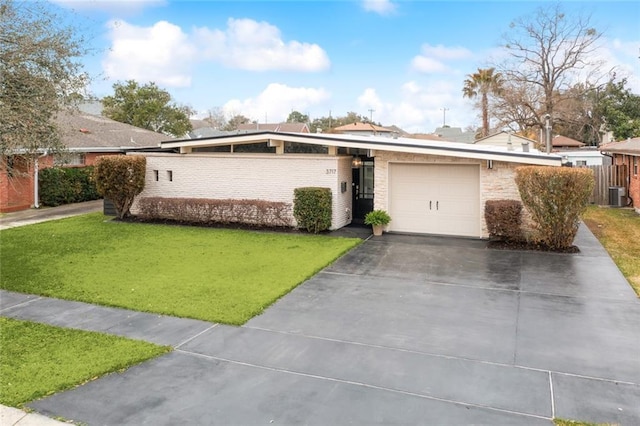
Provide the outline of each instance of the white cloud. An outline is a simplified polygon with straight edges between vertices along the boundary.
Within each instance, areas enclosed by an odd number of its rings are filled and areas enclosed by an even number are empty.
[[[259,95],[254,98],[248,98],[244,100],[233,99],[227,102],[223,107],[226,116],[229,118],[234,115],[241,114],[253,120],[264,122],[266,117],[269,122],[277,122],[284,121],[294,109],[306,115],[309,108],[320,105],[329,100],[331,96],[329,92],[322,88],[290,87],[286,85],[278,83],[271,83]]]
[[[189,86],[191,82],[190,67],[196,55],[195,47],[190,43],[187,35],[177,26],[165,21],[158,22],[151,27],[140,27],[121,21],[113,21],[108,24],[110,38],[112,45],[103,62],[103,68],[108,78],[113,79],[132,79],[144,82],[153,81],[162,86],[177,87]]]
[[[416,71],[424,73],[443,73],[451,71],[451,67],[447,65],[447,61],[458,61],[474,57],[471,51],[463,47],[447,47],[443,45],[433,46],[427,43],[421,47],[421,54],[415,56],[411,62],[411,68]]]
[[[403,84],[398,92],[399,96],[397,99],[389,100],[382,99],[374,88],[367,88],[358,96],[357,101],[361,110],[374,109],[373,120],[384,125],[396,125],[409,132],[416,133],[430,133],[443,124],[443,108],[447,108],[446,113],[446,124],[455,127],[465,127],[476,122],[475,113],[468,102],[464,101],[461,95],[456,97],[457,87],[449,81],[440,79],[430,81],[425,85],[421,85],[414,81],[410,81]]]
[[[255,71],[278,70],[313,72],[329,69],[330,63],[326,52],[319,45],[294,41],[285,42],[278,28],[266,22],[259,22],[249,19],[236,19],[230,18],[224,31],[217,29],[199,28],[195,29],[195,36],[207,59],[223,63],[226,67]]]
[[[146,8],[162,6],[167,4],[166,0],[94,0],[90,1],[86,0],[49,0],[61,6],[80,11],[96,10],[109,13],[113,15],[124,16],[128,16],[140,13]]]
[[[377,13],[381,15],[388,15],[396,11],[397,6],[389,0],[363,0],[362,5],[365,11]]]

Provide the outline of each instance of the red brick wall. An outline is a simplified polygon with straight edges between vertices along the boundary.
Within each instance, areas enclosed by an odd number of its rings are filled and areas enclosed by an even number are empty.
[[[615,162],[616,165],[620,165],[624,164],[627,166],[628,190],[628,194],[633,200],[633,207],[640,212],[640,155],[634,157],[634,156],[618,154],[614,154]],[[635,173],[633,159],[636,157],[638,173]]]
[[[14,157],[12,176],[9,176],[6,166],[6,162],[4,159],[0,168],[0,212],[10,212],[24,210],[30,208],[34,203],[33,168],[29,161],[23,157]]]

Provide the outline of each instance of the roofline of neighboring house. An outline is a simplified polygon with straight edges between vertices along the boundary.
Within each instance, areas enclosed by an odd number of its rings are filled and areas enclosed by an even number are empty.
[[[88,153],[110,153],[119,152],[124,153],[131,150],[138,150],[158,148],[157,146],[149,147],[127,147],[124,146],[120,147],[65,147],[60,150],[61,152]],[[42,155],[54,154],[51,150],[39,148],[34,151],[29,151],[24,149],[20,149],[14,150],[9,154],[4,155],[23,155],[32,153],[36,153]]]
[[[473,143],[475,144],[486,139],[491,138],[495,136],[503,133],[517,138],[526,140],[530,143],[533,144],[537,144],[538,142],[532,139],[510,132],[504,131],[500,131],[486,136],[476,140]]]
[[[561,155],[529,152],[508,151],[506,148],[455,142],[423,140],[406,138],[395,138],[380,136],[367,136],[344,134],[311,134],[271,132],[266,131],[252,134],[225,136],[218,136],[196,139],[190,139],[172,140],[160,143],[162,148],[193,148],[224,145],[266,142],[271,140],[302,143],[350,148],[355,148],[447,156],[460,156],[477,159],[504,161],[520,163],[546,165],[561,166]]]

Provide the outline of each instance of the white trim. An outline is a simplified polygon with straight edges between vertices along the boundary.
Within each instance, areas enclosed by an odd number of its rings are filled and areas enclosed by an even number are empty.
[[[516,163],[555,166],[561,166],[561,156],[554,154],[546,154],[530,152],[520,152],[510,151],[502,147],[450,142],[435,141],[406,138],[394,138],[379,136],[369,136],[342,134],[304,134],[268,132],[195,139],[161,142],[161,148],[191,148],[266,142],[276,140],[318,145],[344,147],[430,155],[487,160],[495,160]]]

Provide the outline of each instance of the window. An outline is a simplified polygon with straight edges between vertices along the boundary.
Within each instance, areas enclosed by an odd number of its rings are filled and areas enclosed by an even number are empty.
[[[633,159],[633,173],[634,175],[638,175],[638,168],[639,158],[638,156],[634,156]]]
[[[576,160],[576,166],[587,166],[587,161],[585,160]]]
[[[72,153],[66,152],[68,153],[64,153],[56,155],[54,159],[54,166],[81,166],[85,165],[85,153]]]
[[[173,180],[173,173],[170,169],[168,172],[167,170],[167,176],[169,181],[172,182]]]
[[[155,181],[159,181],[159,171],[157,170],[153,170],[154,175],[154,179]]]

